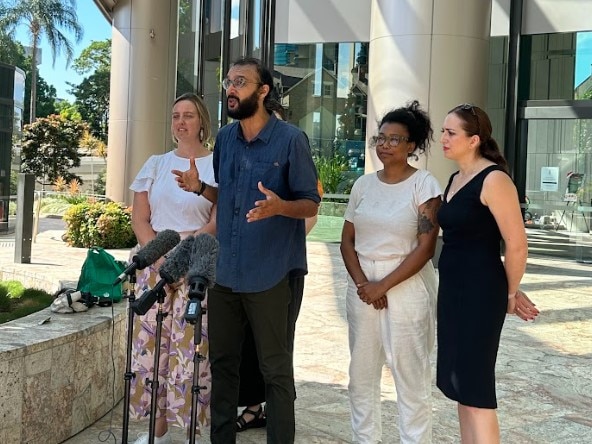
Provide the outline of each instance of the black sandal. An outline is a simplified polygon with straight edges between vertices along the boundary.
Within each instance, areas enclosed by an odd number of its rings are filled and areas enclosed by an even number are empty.
[[[257,411],[253,411],[247,408],[244,409],[241,414],[237,417],[236,424],[236,431],[241,432],[253,428],[261,428],[266,426],[266,417],[264,414],[262,405]],[[244,418],[244,414],[249,414],[254,417],[252,420],[248,421]]]

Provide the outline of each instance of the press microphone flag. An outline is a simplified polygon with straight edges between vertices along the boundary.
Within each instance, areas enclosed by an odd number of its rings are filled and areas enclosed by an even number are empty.
[[[208,234],[203,233],[196,236],[191,253],[191,266],[187,274],[186,280],[189,288],[188,293],[189,300],[185,312],[185,320],[193,324],[197,322],[201,311],[201,301],[204,301],[206,289],[213,286],[215,279],[216,262],[218,254],[219,244],[215,237]]]
[[[142,296],[131,304],[131,307],[136,314],[141,315],[145,315],[155,303],[159,295],[163,290],[164,286],[168,284],[172,284],[178,281],[187,274],[190,264],[192,247],[195,240],[194,236],[188,236],[172,251],[159,270],[159,274],[161,278],[153,288],[144,292]]]
[[[159,232],[155,238],[150,241],[132,257],[132,262],[117,278],[113,285],[116,285],[123,281],[137,270],[141,270],[152,264],[176,246],[180,241],[180,236],[175,230],[164,230]]]

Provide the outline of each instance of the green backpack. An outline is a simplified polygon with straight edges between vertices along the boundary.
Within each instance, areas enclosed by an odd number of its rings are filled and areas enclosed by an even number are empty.
[[[114,302],[121,302],[123,289],[121,283],[114,285],[112,284],[125,269],[127,265],[124,261],[118,261],[110,254],[102,248],[98,247],[90,247],[87,253],[87,256],[83,265],[77,286],[77,290],[88,293],[99,298],[104,298],[108,297]]]

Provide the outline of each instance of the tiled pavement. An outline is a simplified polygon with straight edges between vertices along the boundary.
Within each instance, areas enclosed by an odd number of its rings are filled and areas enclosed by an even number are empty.
[[[497,366],[499,413],[503,443],[551,443],[576,444],[592,442],[592,266],[573,262],[531,256],[522,287],[538,305],[542,313],[535,322],[526,323],[513,317],[508,319],[504,328]],[[348,351],[344,296],[345,292],[345,271],[340,257],[338,244],[312,241],[308,244],[309,268],[302,311],[298,322],[295,356],[295,373],[298,396],[296,404],[297,443],[348,443],[350,438],[347,384]],[[60,220],[42,219],[41,231],[32,249],[32,264],[13,264],[13,242],[10,237],[0,237],[0,268],[56,280],[76,280],[86,253],[84,249],[69,248],[60,241],[63,226]],[[446,399],[433,385],[434,443],[459,443],[455,404]],[[85,444],[105,442],[121,443],[121,415],[122,403],[116,406],[112,419],[110,415],[66,442],[70,444]],[[383,373],[383,443],[398,443],[396,393],[389,374],[386,369]],[[238,435],[238,443],[265,443],[265,430],[250,430]],[[131,443],[138,432],[147,431],[148,423],[132,423],[129,434]],[[184,443],[184,431],[173,428],[174,442]],[[110,251],[118,258],[126,259],[127,250]],[[209,443],[206,430],[200,443]],[[110,423],[115,437],[108,438]]]

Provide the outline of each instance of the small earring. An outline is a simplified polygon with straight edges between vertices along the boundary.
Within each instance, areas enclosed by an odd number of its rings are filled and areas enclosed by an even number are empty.
[[[199,141],[202,142],[203,142],[204,138],[204,131],[203,127],[202,127],[199,132]]]

